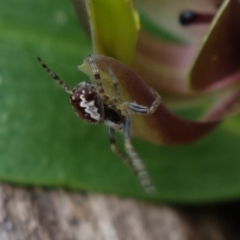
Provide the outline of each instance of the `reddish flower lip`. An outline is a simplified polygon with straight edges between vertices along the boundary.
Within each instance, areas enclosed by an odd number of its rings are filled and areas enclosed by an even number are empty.
[[[133,120],[133,130],[134,134],[149,141],[160,144],[175,145],[187,144],[203,136],[218,125],[219,121],[199,122],[195,122],[182,119],[169,112],[163,104],[160,104],[156,111],[152,114],[147,116],[134,115]],[[96,54],[92,56],[101,74],[108,74],[109,67],[113,71],[119,82],[121,89],[124,94],[124,98],[131,101],[131,99],[142,105],[150,106],[154,100],[154,96],[149,88],[143,80],[138,76],[131,69],[120,62],[112,58]],[[85,67],[88,65],[88,61],[84,61],[86,62],[78,68],[88,74],[92,79],[92,73]]]
[[[219,11],[210,28],[200,49],[189,75],[189,80],[190,88],[195,91],[205,91],[227,86],[239,80],[240,64],[239,65],[240,59],[240,24],[239,20],[240,8],[238,0],[232,0],[230,1],[225,1]]]

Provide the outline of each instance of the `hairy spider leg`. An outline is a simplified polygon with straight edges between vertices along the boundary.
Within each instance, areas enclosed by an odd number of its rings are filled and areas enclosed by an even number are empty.
[[[133,112],[138,114],[149,115],[153,113],[157,108],[161,102],[161,100],[160,96],[157,92],[152,89],[150,89],[153,94],[155,95],[155,99],[150,107],[145,106],[141,105],[138,104],[134,102],[124,103],[125,104],[127,109]]]
[[[154,94],[155,98],[155,99],[151,106],[149,107],[137,104],[138,103],[132,102],[127,102],[119,104],[117,108],[125,115],[126,115],[126,110],[130,110],[130,112],[133,112],[139,114],[148,115],[153,113],[157,108],[161,102],[161,99],[159,94],[151,88],[149,88],[152,93]],[[119,86],[118,81],[115,74],[113,72],[111,68],[108,69],[108,73],[110,76],[110,78],[117,97],[114,98],[114,100],[118,102],[122,102],[121,98],[121,94]]]
[[[116,142],[114,135],[114,129],[109,127],[109,138],[111,146],[112,151],[132,169],[137,176],[141,184],[147,193],[152,194],[157,192],[156,188],[153,185],[145,167],[142,161],[137,154],[133,147],[131,142],[130,129],[130,117],[131,116],[127,115],[124,124],[123,135],[124,133],[124,141],[125,149],[128,154],[129,158],[128,158],[122,153],[121,153],[117,147]],[[132,112],[140,114],[150,114],[155,111],[160,103],[160,97],[155,91],[151,89],[156,97],[150,108],[135,103],[125,103],[124,106],[120,107],[122,112],[126,112],[126,109],[124,109],[126,106],[125,104],[127,104],[127,108],[130,106],[129,108]],[[121,95],[117,78],[116,77],[111,68],[109,68],[108,73],[110,76],[116,95],[116,100],[121,103]]]
[[[89,53],[88,60],[88,61],[92,69],[93,74],[97,89],[98,89],[98,92],[102,99],[104,100],[108,99],[108,97],[105,92],[102,85],[101,78],[100,74],[95,62],[90,54]]]
[[[56,83],[62,87],[65,91],[66,92],[70,94],[72,94],[72,91],[62,79],[48,68],[48,66],[42,61],[40,57],[37,58],[39,62],[43,68],[48,74],[49,75],[54,79]]]
[[[112,128],[108,126],[107,125],[108,132],[108,136],[110,144],[111,149],[114,154],[128,166],[131,170],[135,171],[135,170],[130,159],[123,153],[120,151],[117,145],[115,135],[115,130]]]
[[[130,116],[126,116],[124,124],[123,133],[124,139],[124,143],[125,149],[129,156],[133,167],[138,178],[141,184],[145,190],[148,194],[153,194],[157,193],[157,190],[153,184],[149,175],[147,171],[145,166],[134,149],[132,143],[131,144],[130,127]]]
[[[135,173],[136,173],[136,171],[129,157],[128,157],[123,153],[121,152],[117,146],[115,135],[115,130],[112,128],[108,126],[108,135],[112,152],[121,160]],[[113,101],[117,102],[121,102],[121,93],[119,87],[118,81],[116,77],[111,68],[108,68],[108,73],[112,82],[112,85],[116,94],[113,100]]]
[[[149,115],[153,113],[157,108],[161,102],[161,99],[159,94],[151,88],[149,88],[152,93],[155,97],[155,99],[150,107],[145,106],[138,104],[134,102],[127,102],[120,104],[119,103],[118,109],[122,111],[124,113],[127,111],[125,110],[130,110],[130,111],[138,114]],[[115,100],[119,101],[117,102],[122,102],[121,97],[121,95],[117,78],[116,77],[111,68],[108,69],[108,73],[110,76],[110,78],[116,94]]]
[[[161,104],[161,99],[160,95],[154,90],[155,89],[149,88],[151,92],[155,97],[155,99],[149,109],[147,114],[151,114],[156,111],[157,107]]]
[[[115,131],[114,129],[108,126],[108,135],[111,148],[112,152],[130,168],[138,178],[145,191],[149,194],[153,194],[157,192],[151,181],[145,168],[145,167],[142,162],[139,158],[134,150],[129,137],[126,143],[125,141],[125,148],[129,151],[125,150],[128,152],[129,156],[131,156],[132,160],[123,153],[121,152],[117,146],[115,135],[114,136]]]

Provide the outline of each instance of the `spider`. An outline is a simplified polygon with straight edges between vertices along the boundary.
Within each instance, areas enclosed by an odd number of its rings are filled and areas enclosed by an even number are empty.
[[[77,115],[83,120],[90,123],[99,123],[97,124],[105,123],[108,130],[108,136],[111,148],[112,151],[126,164],[131,168],[138,178],[142,186],[149,195],[157,192],[157,191],[150,178],[145,166],[135,150],[131,142],[130,129],[131,120],[130,117],[132,113],[147,115],[153,113],[157,108],[161,101],[160,96],[155,91],[151,89],[152,93],[155,95],[155,99],[150,107],[140,105],[134,102],[122,102],[118,82],[116,77],[111,69],[107,70],[111,79],[113,88],[115,93],[114,97],[110,98],[105,92],[102,85],[101,78],[98,68],[91,55],[89,55],[87,60],[91,67],[94,78],[94,83],[85,82],[81,82],[71,90],[62,79],[48,68],[46,64],[38,57],[38,60],[47,73],[70,95],[70,102]],[[122,153],[117,146],[115,136],[115,130],[121,130],[123,133],[124,145],[127,155]]]

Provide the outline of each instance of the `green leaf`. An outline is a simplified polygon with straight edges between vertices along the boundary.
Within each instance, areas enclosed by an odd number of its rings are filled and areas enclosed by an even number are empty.
[[[78,21],[70,3],[64,2],[56,4],[45,0],[39,1],[26,1],[14,1],[14,9],[11,1],[1,4],[0,11],[0,50],[1,54],[0,63],[0,180],[21,185],[60,187],[66,187],[72,189],[116,194],[124,196],[148,198],[145,194],[134,175],[110,152],[105,126],[88,125],[79,120],[75,115],[69,104],[69,96],[65,94],[41,68],[36,59],[38,55],[71,86],[75,86],[79,81],[84,81],[88,77],[78,72],[77,67],[91,50],[91,44],[79,27]],[[179,147],[162,147],[133,139],[134,146],[145,163],[160,193],[154,199],[159,200],[189,203],[224,200],[238,198],[240,192],[239,188],[240,180],[239,142],[240,140],[239,117],[235,117],[225,123],[210,135],[200,141],[189,146]],[[119,133],[118,140],[121,147],[122,138]],[[35,9],[33,15],[31,9]]]
[[[137,39],[137,35],[139,26],[137,14],[134,10],[131,5],[131,1],[123,0],[116,0],[112,1],[106,0],[85,0],[89,16],[90,23],[94,50],[95,53],[98,53],[115,58],[127,64],[129,64],[132,59],[134,52]]]

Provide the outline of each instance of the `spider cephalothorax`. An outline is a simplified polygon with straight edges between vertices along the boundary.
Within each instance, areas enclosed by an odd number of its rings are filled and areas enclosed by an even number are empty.
[[[77,85],[77,87],[73,88],[70,98],[71,103],[78,116],[84,120],[85,121],[93,123],[100,123],[103,121],[104,115],[104,109],[103,102],[96,90],[94,85],[86,82],[82,82]]]
[[[87,122],[94,123],[100,123],[105,122],[109,126],[113,127],[115,129],[122,129],[123,123],[123,118],[120,114],[113,106],[105,104],[98,93],[96,88],[93,84],[86,82],[82,82],[77,85],[77,87],[73,88],[72,92],[70,96],[70,101],[74,110],[81,119]]]
[[[90,54],[87,60],[91,67],[94,78],[93,83],[83,82],[79,83],[76,87],[71,90],[63,81],[44,64],[40,58],[38,59],[42,66],[47,72],[66,92],[70,94],[70,100],[73,107],[78,116],[85,121],[91,123],[106,123],[108,130],[108,135],[112,151],[132,169],[136,174],[141,184],[148,193],[152,193],[157,192],[155,188],[142,161],[132,146],[130,134],[130,116],[134,113],[147,115],[153,113],[160,103],[160,97],[156,92],[152,90],[156,98],[150,107],[140,105],[134,102],[124,102],[121,100],[120,91],[118,86],[118,82],[116,77],[110,67],[108,73],[115,91],[115,96],[109,97],[105,92],[103,88],[99,71],[91,55]],[[115,129],[123,131],[124,144],[128,157],[121,153],[117,147],[115,137],[114,135]]]

